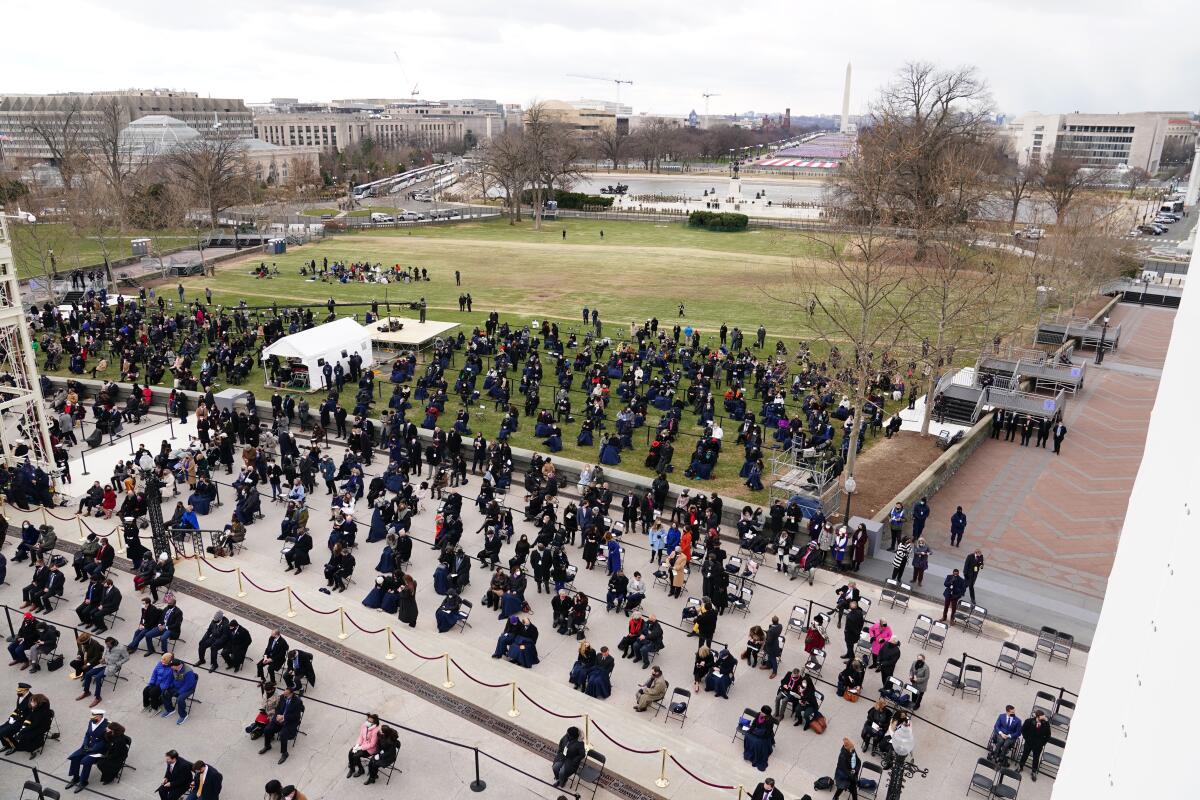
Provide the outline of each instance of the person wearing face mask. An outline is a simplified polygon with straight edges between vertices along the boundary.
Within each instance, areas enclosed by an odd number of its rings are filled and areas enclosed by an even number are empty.
[[[362,776],[365,771],[362,762],[364,758],[369,760],[378,751],[378,741],[380,726],[378,715],[369,713],[361,727],[355,744],[348,753],[348,767],[347,778],[358,777]]]

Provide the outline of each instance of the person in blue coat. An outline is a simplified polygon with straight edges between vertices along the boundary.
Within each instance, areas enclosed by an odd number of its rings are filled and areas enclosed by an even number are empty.
[[[764,705],[753,719],[749,721],[749,725],[744,735],[743,758],[760,771],[765,771],[774,746],[774,727],[775,723],[770,705]]]
[[[607,544],[607,571],[610,576],[615,574],[622,569],[621,553],[621,549],[619,540],[611,534],[606,534]]]
[[[599,699],[607,699],[612,694],[611,675],[615,665],[615,660],[611,655],[608,647],[604,646],[600,650],[595,663],[588,671],[583,691],[588,695]]]
[[[380,609],[385,591],[384,584],[385,578],[381,575],[376,577],[374,585],[362,601],[362,605],[371,609]]]
[[[70,767],[68,773],[71,779],[64,788],[70,788],[79,784],[78,794],[87,784],[92,766],[98,761],[106,746],[105,736],[108,726],[104,710],[98,708],[92,710],[81,746],[68,756]]]
[[[552,432],[543,442],[545,446],[551,453],[555,453],[560,452],[563,448],[561,430],[557,425],[552,427]]]
[[[531,668],[540,661],[537,651],[536,645],[538,637],[538,628],[527,619],[522,621],[520,629],[516,633],[507,653],[508,659],[513,663],[525,668]]]
[[[174,659],[169,655],[165,654],[155,666],[149,679],[143,690],[143,708],[156,711],[161,707],[163,695],[173,680],[171,664]],[[200,660],[203,661],[203,653]]]
[[[607,465],[615,465],[620,464],[621,460],[620,453],[620,441],[617,436],[613,435],[608,438],[600,450],[599,459],[600,463]]]
[[[381,552],[380,558],[375,568],[375,571],[382,574],[389,574],[395,571],[396,566],[395,549],[398,537],[395,533],[389,533],[386,537],[384,546]]]
[[[737,665],[737,660],[727,649],[723,649],[718,655],[714,665],[714,669],[709,672],[705,681],[705,689],[714,692],[718,698],[728,699],[728,691],[734,680],[734,675]]]
[[[198,681],[198,676],[190,667],[176,658],[171,662],[172,682],[163,694],[163,710],[159,716],[166,717],[177,710],[178,716],[177,725],[185,723],[187,716],[187,700],[195,691]]]
[[[453,629],[459,620],[459,613],[462,603],[461,599],[456,591],[451,590],[447,595],[435,613],[438,632],[442,634]]]
[[[439,564],[433,575],[433,579],[434,591],[439,595],[446,595],[450,590],[449,569],[446,564]]]

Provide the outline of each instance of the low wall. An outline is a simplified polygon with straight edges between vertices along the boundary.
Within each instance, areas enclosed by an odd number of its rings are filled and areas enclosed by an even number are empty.
[[[915,478],[871,519],[876,522],[886,522],[890,512],[896,503],[902,503],[905,509],[911,509],[912,505],[922,497],[930,497],[951,478],[979,445],[988,437],[991,423],[991,415],[986,415],[969,430],[961,441],[947,450]],[[911,515],[905,526],[911,526]]]

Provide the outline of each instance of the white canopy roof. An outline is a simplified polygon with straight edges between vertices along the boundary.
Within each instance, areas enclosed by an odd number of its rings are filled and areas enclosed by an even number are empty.
[[[368,344],[365,350],[369,353],[370,331],[349,317],[344,317],[282,338],[263,349],[263,359],[273,355],[283,358],[294,358],[306,360],[312,357],[322,357],[330,352],[345,349],[349,351],[364,351],[364,344]]]

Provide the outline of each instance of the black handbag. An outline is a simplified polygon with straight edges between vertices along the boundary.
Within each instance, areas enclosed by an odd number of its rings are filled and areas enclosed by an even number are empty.
[[[48,657],[47,662],[47,670],[51,672],[57,671],[59,669],[64,665],[64,656],[58,652]]]

